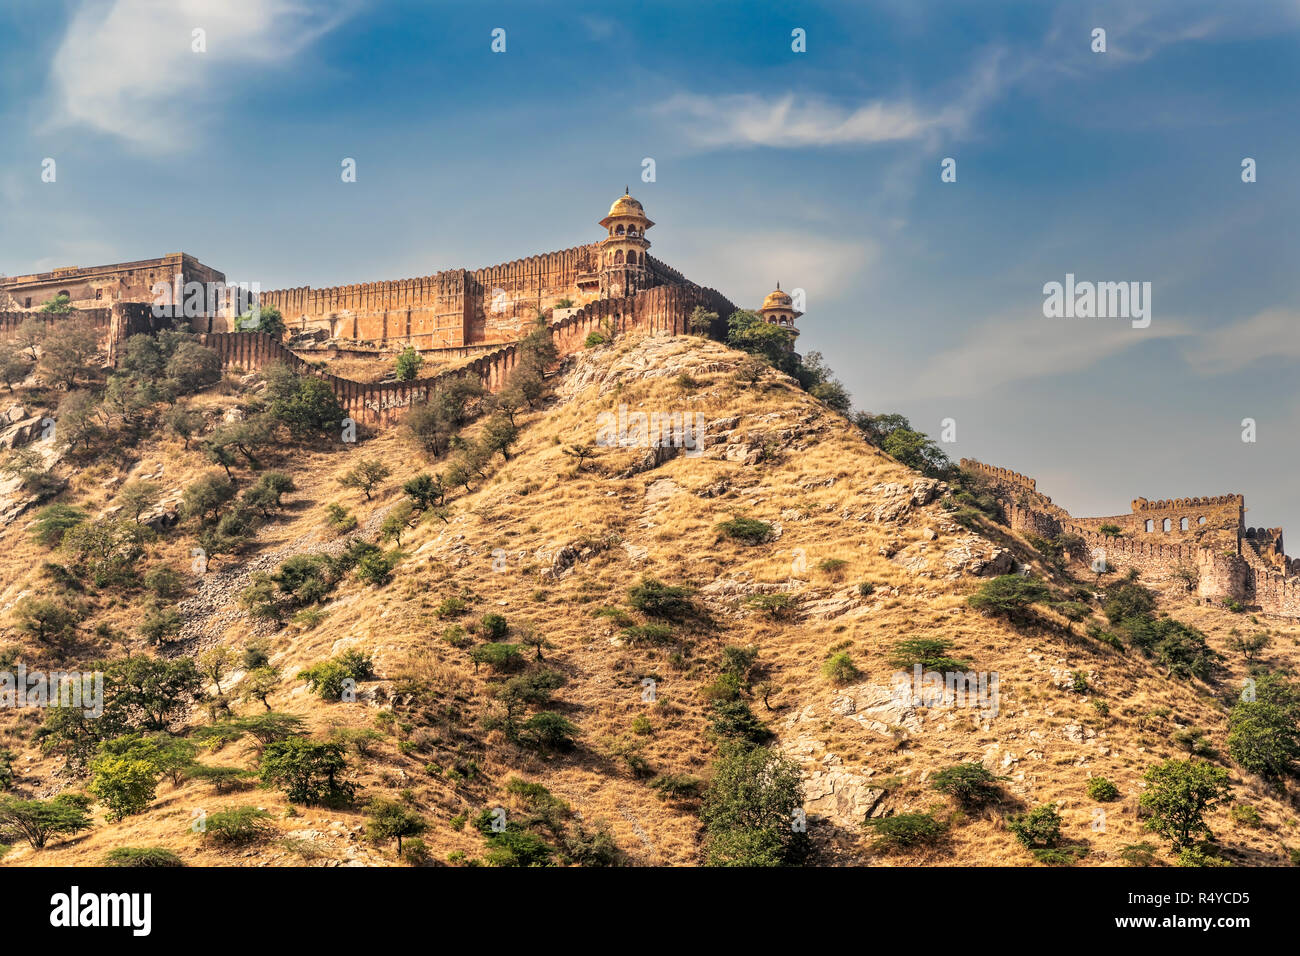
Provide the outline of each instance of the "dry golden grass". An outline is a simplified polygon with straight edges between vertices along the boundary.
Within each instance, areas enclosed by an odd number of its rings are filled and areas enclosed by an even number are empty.
[[[844,769],[890,783],[889,813],[952,806],[926,783],[929,774],[959,761],[990,759],[1021,804],[1059,803],[1068,840],[1090,845],[1084,865],[1116,865],[1123,845],[1161,840],[1144,831],[1135,811],[1143,771],[1163,758],[1185,755],[1172,738],[1177,727],[1202,727],[1215,748],[1225,753],[1225,706],[1246,669],[1237,659],[1213,688],[1170,680],[1142,658],[1051,630],[1027,636],[972,611],[965,602],[980,579],[949,577],[941,556],[970,536],[933,503],[896,522],[871,521],[880,483],[910,483],[918,476],[866,444],[854,428],[780,377],[746,389],[731,381],[737,354],[698,339],[628,339],[581,359],[546,409],[525,414],[519,446],[471,493],[453,497],[449,524],[427,519],[402,539],[405,558],[386,588],[341,583],[315,625],[270,632],[283,683],[271,702],[276,710],[301,715],[321,737],[335,727],[384,730],[368,761],[356,761],[365,796],[406,792],[432,825],[425,839],[435,857],[482,855],[484,844],[472,827],[454,828],[453,817],[506,803],[505,782],[514,776],[542,783],[589,821],[603,820],[634,863],[684,866],[701,861],[701,829],[694,805],[662,802],[621,756],[631,747],[656,772],[706,776],[715,753],[704,689],[714,678],[725,645],[755,645],[774,694],[754,709],[791,743],[785,721],[811,707],[820,718],[799,727]],[[274,843],[226,854],[205,847],[189,829],[193,811],[249,803],[271,810],[281,834],[319,830],[324,860],[394,863],[392,851],[358,844],[361,810],[289,809],[281,793],[253,789],[219,796],[204,784],[162,785],[150,812],[108,825],[36,853],[17,845],[3,860],[8,865],[93,865],[115,845],[167,846],[195,865],[294,865],[302,858]],[[892,645],[916,636],[947,639],[953,655],[1001,676],[1001,714],[986,723],[966,713],[932,711],[906,742],[829,714],[838,690],[821,671],[828,651],[845,650],[868,681],[888,685]],[[292,471],[298,486],[284,518],[261,531],[257,554],[302,550],[332,538],[322,519],[325,504],[338,501],[370,527],[399,498],[402,480],[442,465],[421,460],[400,428],[349,447],[286,450],[267,465]],[[478,726],[494,710],[489,677],[440,634],[491,612],[502,613],[516,629],[527,622],[546,637],[545,661],[568,678],[556,706],[583,731],[576,752],[549,758],[528,753]],[[568,444],[596,442],[596,416],[621,404],[634,411],[700,411],[709,419],[740,416],[739,433],[798,431],[767,460],[748,465],[712,457],[679,457],[625,478],[644,450],[604,448],[580,471],[563,451]],[[627,591],[645,575],[698,588],[721,579],[782,588],[823,613],[776,621],[720,599],[713,609],[718,628],[689,631],[678,647],[627,647],[597,607],[627,605]],[[992,812],[961,821],[945,847],[897,857],[876,855],[854,824],[809,828],[831,862],[882,865],[1034,865]],[[407,677],[430,689],[425,704],[385,722],[386,705],[325,703],[307,693],[296,672],[352,646],[373,654],[379,686],[390,689]],[[1233,768],[1234,802],[1255,805],[1264,821],[1259,829],[1242,828],[1221,809],[1210,821],[1227,852],[1241,862],[1279,864],[1297,842],[1295,814],[1287,802]],[[50,556],[30,540],[22,521],[0,533],[0,607],[40,587],[38,568]],[[4,744],[19,753],[22,791],[47,793],[69,784],[30,742],[34,714],[0,717]],[[208,469],[196,452],[160,437],[139,448],[140,470],[164,467],[164,487],[181,487]],[[96,512],[112,504],[121,468],[106,463],[81,469],[65,498]],[[1243,617],[1167,595],[1166,609],[1205,631],[1218,651]],[[393,473],[373,501],[339,487],[337,478],[361,457],[382,457]],[[781,526],[779,539],[751,547],[725,538],[716,525],[737,515]],[[1265,621],[1277,635],[1264,659],[1274,666],[1295,666],[1300,624]],[[1085,785],[1095,774],[1111,778],[1122,791],[1098,832]],[[104,602],[94,618],[130,634],[139,617],[138,601]],[[178,533],[152,546],[149,560],[186,567],[190,536]],[[240,618],[206,639],[240,648],[248,635],[270,629]],[[435,612],[443,598],[467,595],[472,609],[461,618],[441,620]],[[550,558],[568,544],[583,552],[570,572],[553,579]],[[1086,695],[1055,685],[1072,670],[1091,674]],[[237,744],[204,760],[252,766]],[[1069,725],[1091,728],[1093,740],[1073,743],[1061,733]],[[694,386],[658,372],[669,364],[689,370]],[[445,770],[473,762],[480,771],[460,781]],[[228,408],[238,397],[214,393],[199,403]],[[657,701],[642,701],[644,677],[657,681]],[[714,498],[697,494],[721,481],[730,489]],[[649,734],[632,731],[637,717],[649,718]],[[859,581],[876,585],[870,597],[857,594]]]

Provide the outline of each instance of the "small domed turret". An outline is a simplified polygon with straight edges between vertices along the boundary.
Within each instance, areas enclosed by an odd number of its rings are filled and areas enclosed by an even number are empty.
[[[799,335],[799,330],[794,325],[795,319],[804,314],[794,309],[792,297],[781,289],[778,281],[776,289],[767,295],[758,311],[767,322],[787,328],[795,335]]]

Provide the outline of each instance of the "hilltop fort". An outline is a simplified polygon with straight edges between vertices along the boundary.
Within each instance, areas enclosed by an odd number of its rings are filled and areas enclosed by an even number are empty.
[[[684,335],[696,307],[725,318],[738,308],[720,292],[697,284],[649,254],[648,230],[654,226],[641,203],[625,191],[598,222],[605,235],[597,242],[474,270],[452,269],[421,277],[324,288],[301,287],[257,292],[258,305],[278,308],[288,328],[284,336],[235,331],[236,312],[225,289],[226,275],[185,253],[91,268],[72,267],[0,280],[0,336],[59,295],[105,332],[110,361],[115,361],[119,345],[132,334],[155,331],[172,320],[153,309],[161,289],[180,289],[191,283],[219,290],[200,313],[185,318],[229,368],[255,369],[278,360],[328,379],[345,408],[359,420],[384,423],[426,396],[437,376],[404,383],[358,381],[312,367],[318,356],[381,356],[410,346],[433,363],[470,360],[450,374],[476,374],[491,391],[499,387],[515,363],[515,344],[542,315],[562,357],[580,350],[592,332],[612,335],[631,330]],[[777,286],[756,310],[765,320],[798,334],[796,301]]]
[[[542,316],[561,357],[579,352],[593,332],[608,336],[631,330],[673,335],[688,333],[691,314],[699,307],[726,319],[737,307],[717,290],[697,284],[649,253],[651,222],[642,204],[625,191],[598,222],[605,234],[599,241],[474,270],[451,269],[420,277],[323,288],[301,287],[257,292],[259,306],[278,308],[286,324],[285,335],[237,331],[229,296],[187,319],[204,343],[218,351],[225,367],[252,370],[277,361],[328,380],[346,411],[358,420],[386,424],[426,397],[442,375],[474,375],[495,392],[516,364],[516,344]],[[1182,583],[1207,601],[1236,601],[1273,613],[1300,615],[1300,561],[1286,558],[1281,529],[1247,528],[1242,495],[1133,502],[1130,514],[1077,519],[1038,491],[1033,478],[965,459],[962,466],[989,481],[1014,530],[1045,537],[1076,536],[1089,551],[1094,568],[1135,569],[1155,579]],[[110,362],[115,362],[122,343],[132,334],[157,331],[173,321],[154,308],[160,287],[178,288],[190,283],[224,288],[226,275],[183,252],[157,258],[86,268],[75,267],[0,279],[0,338],[56,296],[63,296],[104,335]],[[435,362],[463,361],[461,366],[409,382],[364,382],[328,372],[315,361],[321,355],[381,355],[412,347]],[[755,311],[766,321],[797,333],[797,300],[778,286]],[[63,321],[58,314],[45,314],[48,325]]]
[[[1238,494],[1150,501],[1145,498],[1133,499],[1129,514],[1077,519],[1036,489],[1036,480],[1015,472],[964,458],[961,467],[983,477],[1000,503],[1012,530],[1045,538],[1075,535],[1088,562],[1096,569],[1127,571],[1135,568],[1147,580],[1191,589],[1206,602],[1235,602],[1260,608],[1263,612],[1300,616],[1300,559],[1288,559],[1284,551],[1282,528],[1256,528],[1245,525],[1245,498]]]

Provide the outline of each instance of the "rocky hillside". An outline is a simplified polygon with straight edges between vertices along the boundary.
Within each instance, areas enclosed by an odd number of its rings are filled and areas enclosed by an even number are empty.
[[[91,828],[35,849],[19,841],[3,856],[3,865],[97,865],[115,847],[166,847],[191,865],[394,865],[396,844],[366,840],[367,800],[390,798],[420,817],[428,862],[462,864],[537,854],[560,861],[692,866],[707,859],[701,800],[728,737],[768,738],[799,767],[813,860],[837,864],[1032,865],[1036,861],[1007,828],[1008,817],[1048,802],[1059,808],[1063,838],[1081,865],[1123,865],[1123,848],[1148,842],[1161,863],[1175,858],[1137,814],[1146,769],[1166,758],[1210,754],[1230,770],[1234,794],[1209,816],[1223,858],[1240,863],[1288,864],[1296,816],[1285,796],[1227,759],[1226,712],[1248,667],[1228,646],[1234,633],[1254,627],[1240,615],[1165,593],[1160,607],[1202,630],[1223,659],[1210,679],[1180,679],[1146,656],[1095,638],[1106,624],[1094,576],[1049,566],[1035,548],[969,507],[949,484],[913,472],[868,443],[859,429],[771,369],[754,379],[744,355],[698,337],[628,337],[569,359],[536,409],[518,412],[519,441],[433,507],[410,512],[405,481],[446,470],[399,427],[347,442],[286,440],[258,455],[258,466],[289,474],[294,486],[245,550],[194,566],[197,526],[177,502],[213,466],[200,452],[202,435],[253,413],[262,383],[257,376],[229,380],[188,400],[203,424],[188,444],[166,427],[93,460],[67,459],[56,470],[68,483],[55,499],[106,522],[130,512],[121,489],[145,478],[161,491],[142,520],[157,529],[138,561],[139,576],[168,565],[185,580],[171,603],[180,620],[151,648],[140,625],[159,600],[139,583],[111,589],[59,578],[74,562],[35,538],[37,510],[10,487],[0,502],[0,649],[8,666],[75,668],[128,654],[209,660],[212,647],[229,647],[233,662],[202,690],[229,703],[234,719],[272,712],[295,716],[311,740],[342,742],[355,802],[328,810],[255,785],[260,747],[250,734],[203,737],[202,726],[232,719],[199,702],[169,729],[196,744],[198,765],[248,771],[241,777],[179,771],[161,778],[146,809],[112,820],[97,800]],[[401,533],[386,540],[391,574],[331,573],[326,589],[275,620],[241,597],[294,557],[345,554],[354,540],[375,541],[395,513]],[[41,745],[42,710],[4,710],[0,746],[13,752],[13,795],[36,798],[84,790],[90,778],[67,770],[64,755]],[[927,706],[892,687],[914,641],[998,683],[976,706]],[[1020,570],[1047,582],[1054,599],[1027,625],[974,610],[967,599],[995,576]],[[701,416],[704,436],[697,449],[657,448],[601,442],[639,412]],[[70,640],[45,643],[20,628],[22,602],[71,589],[84,614]],[[959,763],[979,763],[1000,778],[998,800],[974,809],[935,789],[934,774]],[[898,852],[880,847],[863,821],[932,812],[947,834]],[[323,698],[300,673],[353,651],[373,661],[352,692]],[[198,822],[235,807],[265,808],[267,833],[233,846],[209,838]],[[1293,666],[1300,628],[1265,620],[1271,664]],[[244,662],[250,640],[267,653],[274,677],[261,700],[246,692],[257,676]],[[488,819],[495,809],[545,847],[501,846]],[[380,461],[387,472],[368,493],[339,483],[363,461]],[[1115,800],[1089,798],[1092,777],[1114,782]],[[42,409],[6,412],[10,428],[26,428]],[[231,467],[241,488],[258,480],[246,460]]]

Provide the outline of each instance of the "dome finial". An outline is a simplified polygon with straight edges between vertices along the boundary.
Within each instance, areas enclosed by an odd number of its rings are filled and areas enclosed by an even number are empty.
[[[778,291],[781,289],[779,281],[776,283],[776,287]]]
[[[629,187],[625,184],[625,195],[629,195],[630,193]]]

